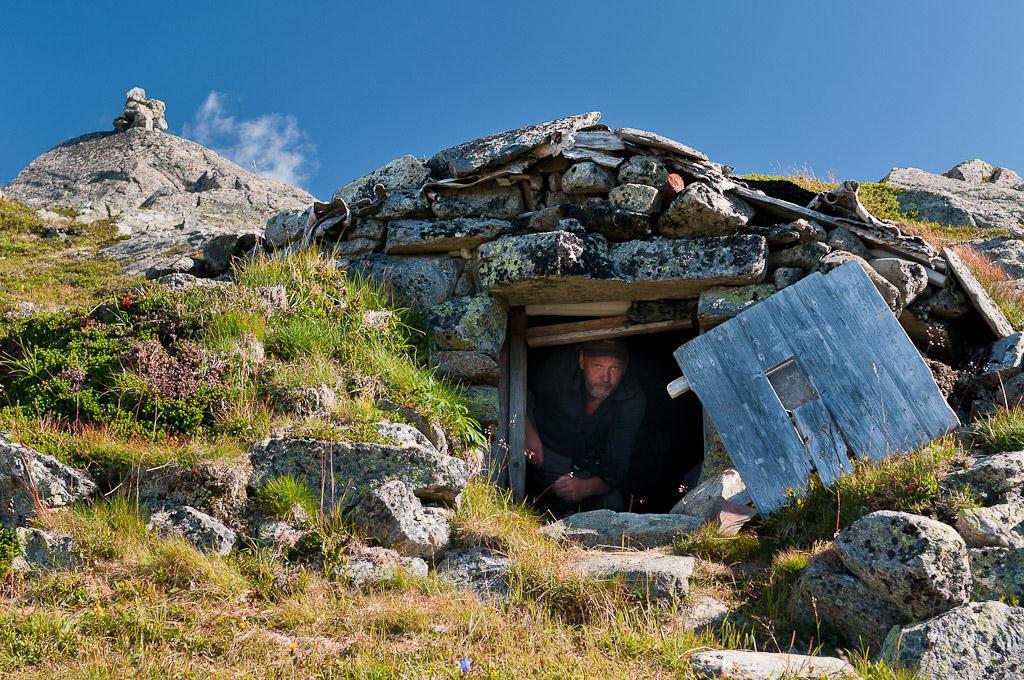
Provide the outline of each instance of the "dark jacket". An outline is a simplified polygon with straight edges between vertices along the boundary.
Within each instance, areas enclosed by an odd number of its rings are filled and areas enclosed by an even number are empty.
[[[603,479],[613,488],[619,488],[627,471],[639,428],[644,415],[646,399],[638,384],[627,370],[616,390],[588,417],[585,410],[587,398],[583,373],[578,364],[579,346],[570,346],[552,351],[531,362],[528,379],[529,411],[545,449],[570,458],[583,470]]]

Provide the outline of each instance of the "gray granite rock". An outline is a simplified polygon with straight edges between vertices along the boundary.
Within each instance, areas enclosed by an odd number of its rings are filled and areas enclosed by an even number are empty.
[[[397,220],[388,225],[385,253],[391,254],[442,253],[464,249],[474,249],[483,243],[511,232],[514,228],[511,222],[503,220],[483,218],[456,218],[451,220],[436,221],[414,220]]]
[[[470,416],[483,425],[491,425],[497,423],[499,419],[500,407],[499,393],[497,387],[489,386],[473,385],[463,389],[463,393]]]
[[[625,141],[639,146],[667,151],[694,159],[707,161],[708,157],[704,153],[677,141],[653,132],[632,128],[623,127],[616,130],[615,134]]]
[[[740,287],[718,286],[707,289],[700,294],[697,311],[698,322],[702,330],[707,330],[736,316],[743,311],[763,301],[776,292],[775,286],[771,284],[756,284]]]
[[[236,460],[225,459],[198,462],[192,464],[175,462],[139,472],[136,491],[142,501],[152,506],[173,505],[191,506],[211,515],[225,523],[242,514],[248,499],[247,486],[251,473],[251,466],[246,458]]]
[[[398,304],[420,312],[425,312],[444,302],[452,296],[460,272],[461,262],[453,258],[408,256],[370,255],[351,261],[348,265],[349,271],[382,282],[389,290]]]
[[[975,250],[984,255],[994,264],[1003,270],[1013,279],[1019,282],[1024,279],[1024,240],[1015,237],[999,236],[990,239],[978,240],[970,242],[970,246]]]
[[[566,222],[578,222],[581,228],[578,232],[581,236],[587,232],[599,234],[613,241],[627,241],[633,239],[645,239],[651,236],[652,215],[618,207],[606,198],[591,198],[583,204],[569,206],[567,210],[570,220],[560,220],[557,228],[561,230],[573,231],[566,226]]]
[[[650,185],[632,183],[617,185],[609,191],[609,200],[614,206],[622,209],[645,214],[656,214],[660,208],[660,190]]]
[[[97,486],[86,473],[69,466],[52,457],[12,442],[0,435],[0,500],[0,526],[10,528],[24,526],[28,519],[36,514],[36,498],[44,508],[52,509],[64,508],[95,493]]]
[[[679,514],[640,514],[607,510],[596,510],[570,515],[542,529],[546,535],[571,542],[589,548],[601,548],[606,549],[623,548],[648,549],[670,544],[682,533],[695,529],[703,523],[701,519]]]
[[[1019,498],[1013,501],[987,507],[962,509],[957,513],[956,529],[970,548],[993,547],[1024,548],[1024,503]]]
[[[424,192],[419,189],[406,189],[389,192],[374,215],[379,220],[417,219],[428,218],[432,216],[430,205]]]
[[[373,189],[377,184],[381,184],[389,194],[400,191],[417,190],[429,179],[429,170],[423,161],[410,155],[406,155],[391,161],[368,174],[352,181],[337,190],[333,195],[333,199],[341,199],[350,204],[361,199],[373,199],[375,195]]]
[[[798,268],[806,272],[816,271],[821,261],[832,250],[829,246],[821,242],[814,241],[768,253],[768,268],[784,267],[789,268]]]
[[[466,189],[438,189],[431,204],[431,209],[434,216],[441,219],[449,219],[461,217],[486,217],[494,219],[510,219],[516,217],[526,209],[521,190],[517,185],[501,186],[494,182],[486,182]]]
[[[869,260],[870,266],[880,275],[896,288],[900,296],[903,309],[911,304],[928,287],[928,278],[927,271],[923,265],[903,259],[894,257],[888,257]]]
[[[488,295],[478,295],[471,297],[454,298],[442,304],[431,308],[428,315],[431,327],[431,335],[437,348],[447,350],[468,350],[482,352],[496,358],[504,341],[507,324],[507,312],[501,302]]]
[[[970,596],[971,580],[967,547],[963,540],[952,527],[932,519],[904,512],[878,511],[864,516],[842,531],[835,540],[835,548],[844,567],[910,617],[917,619],[934,615],[967,602]]]
[[[973,599],[981,601],[1008,598],[1024,599],[1024,548],[986,547],[970,549],[970,561],[973,580]]]
[[[991,505],[1006,502],[1009,495],[1018,494],[1024,486],[1024,451],[1014,451],[978,457],[970,467],[950,473],[941,480],[941,484],[945,489],[968,489],[986,505]]]
[[[431,353],[430,358],[431,365],[435,366],[438,374],[453,381],[477,384],[497,385],[500,375],[500,371],[495,359],[488,355],[477,351],[451,350],[449,351],[436,351]]]
[[[880,654],[882,660],[906,667],[916,668],[922,676],[935,680],[977,680],[1012,679],[1024,676],[1024,609],[992,601],[969,603],[928,620],[892,629]]]
[[[773,279],[776,290],[781,290],[801,280],[805,275],[805,271],[797,267],[780,267],[774,271]]]
[[[508,557],[493,550],[481,547],[472,548],[454,548],[447,551],[442,562],[438,565],[437,573],[459,588],[470,590],[481,596],[487,597],[491,596],[502,597],[509,593],[509,571],[512,565]]]
[[[995,171],[994,167],[988,163],[980,159],[964,160],[945,172],[942,176],[946,177],[972,183],[981,183],[988,182]]]
[[[168,127],[165,117],[166,103],[160,100],[147,98],[144,89],[134,86],[126,95],[126,101],[122,112],[113,122],[115,132],[122,132],[131,128],[140,128],[144,130],[160,132],[166,131]]]
[[[363,590],[394,580],[401,572],[418,577],[427,577],[429,570],[427,563],[421,558],[404,556],[392,549],[380,547],[370,547],[359,544],[349,545],[347,559],[341,569],[341,576],[356,589]]]
[[[743,505],[751,503],[751,498],[739,473],[734,468],[729,468],[704,481],[697,486],[687,492],[685,496],[677,502],[670,512],[674,514],[681,514],[704,519],[711,519],[717,515],[717,508],[720,501]]]
[[[694,557],[670,555],[649,551],[620,553],[608,552],[588,553],[579,558],[577,564],[584,575],[599,579],[614,579],[623,581],[629,590],[649,600],[671,602],[680,600],[686,596],[694,565]]]
[[[17,572],[38,572],[75,567],[81,563],[76,544],[72,537],[53,534],[36,528],[19,527],[14,530],[17,547],[17,553],[11,563],[11,570]]]
[[[591,161],[585,161],[571,166],[562,174],[562,191],[568,194],[594,194],[607,193],[615,184],[615,179],[611,172]]]
[[[163,535],[183,538],[199,549],[219,555],[226,555],[234,548],[238,538],[236,533],[209,515],[189,506],[171,506],[156,510],[151,515],[146,528]]]
[[[908,622],[911,618],[890,602],[840,566],[834,556],[826,554],[818,557],[801,573],[791,592],[789,606],[794,621],[807,631],[823,631],[837,635],[847,644],[854,648],[866,647],[876,654],[892,626]]]
[[[1019,224],[1024,220],[1024,192],[986,182],[977,183],[935,175],[916,168],[895,168],[889,173],[887,183],[903,190],[898,197],[901,212],[916,212],[919,218],[956,226],[1003,227]]]
[[[402,555],[433,560],[446,550],[450,542],[450,521],[454,513],[446,508],[424,506],[410,485],[398,479],[393,479],[371,489],[361,497],[359,503],[351,507],[346,516],[365,534]]]
[[[844,227],[835,227],[828,235],[826,242],[827,245],[834,250],[849,252],[863,258],[868,258],[868,249],[859,238],[850,231]]]
[[[690,657],[690,666],[698,680],[791,680],[798,679],[817,680],[839,678],[860,678],[854,668],[846,661],[833,657],[804,656],[795,654],[761,652],[738,650],[698,652]]]
[[[1024,179],[1016,172],[1008,168],[998,167],[993,172],[988,181],[993,185],[1006,187],[1015,189],[1019,191],[1024,191]]]
[[[487,170],[514,160],[543,145],[565,143],[576,130],[593,125],[600,119],[600,112],[591,112],[504,132],[460,144],[437,153],[428,163],[438,178],[461,177]]]
[[[1024,333],[1018,332],[994,342],[987,351],[987,356],[979,370],[977,380],[985,387],[996,388],[1015,376],[1021,373],[1021,365],[1024,358]]]
[[[267,220],[263,235],[265,244],[272,249],[278,249],[298,240],[302,235],[312,212],[312,206],[289,208],[278,213]]]
[[[629,158],[619,167],[617,179],[619,184],[637,184],[646,185],[661,190],[668,184],[668,172],[661,160],[655,156],[636,155]]]
[[[745,225],[754,215],[754,209],[738,198],[722,193],[702,182],[696,182],[689,185],[675,197],[662,214],[659,223],[659,231],[661,235],[674,238],[705,235],[709,236],[732,234]]]

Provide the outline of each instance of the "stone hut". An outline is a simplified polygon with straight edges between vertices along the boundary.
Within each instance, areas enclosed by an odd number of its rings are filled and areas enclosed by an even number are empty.
[[[712,423],[701,421],[699,401],[667,399],[664,385],[674,378],[670,353],[682,342],[727,320],[815,271],[827,272],[853,260],[859,263],[924,355],[955,364],[964,356],[964,339],[977,338],[980,321],[941,253],[920,238],[903,235],[896,226],[873,217],[859,202],[856,182],[847,182],[831,192],[817,195],[788,182],[745,181],[689,146],[654,133],[631,128],[609,129],[594,111],[506,132],[448,148],[425,160],[406,155],[340,188],[329,202],[281,212],[267,223],[264,247],[277,253],[312,246],[330,250],[352,270],[387,283],[399,303],[426,316],[432,329],[432,361],[442,375],[465,385],[479,419],[493,429],[492,469],[499,478],[521,490],[523,475],[521,414],[525,407],[528,358],[543,348],[595,338],[628,337],[648,360],[641,368],[665,400],[655,405],[652,424],[675,444],[653,439],[640,448],[658,451],[667,446],[687,446],[691,462],[704,460],[704,477],[724,464]],[[637,486],[637,499],[653,510],[675,501],[680,484],[693,484],[697,467],[688,470],[648,468],[647,478],[659,478],[660,488]]]

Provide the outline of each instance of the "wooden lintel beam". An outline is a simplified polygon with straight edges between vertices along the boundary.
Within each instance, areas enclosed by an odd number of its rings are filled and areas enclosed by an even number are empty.
[[[527,338],[532,338],[562,334],[570,332],[619,327],[626,325],[628,321],[628,316],[611,317],[537,326],[527,328]]]
[[[597,340],[687,329],[693,328],[693,320],[685,319],[640,324],[624,325],[610,328],[574,331],[531,338],[527,337],[526,343],[530,348],[562,345]]]

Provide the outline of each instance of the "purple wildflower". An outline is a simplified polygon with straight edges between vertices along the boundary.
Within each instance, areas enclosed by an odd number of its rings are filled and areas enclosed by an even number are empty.
[[[470,673],[472,669],[472,660],[467,657],[463,657],[459,659],[458,664],[459,668],[462,673]]]

